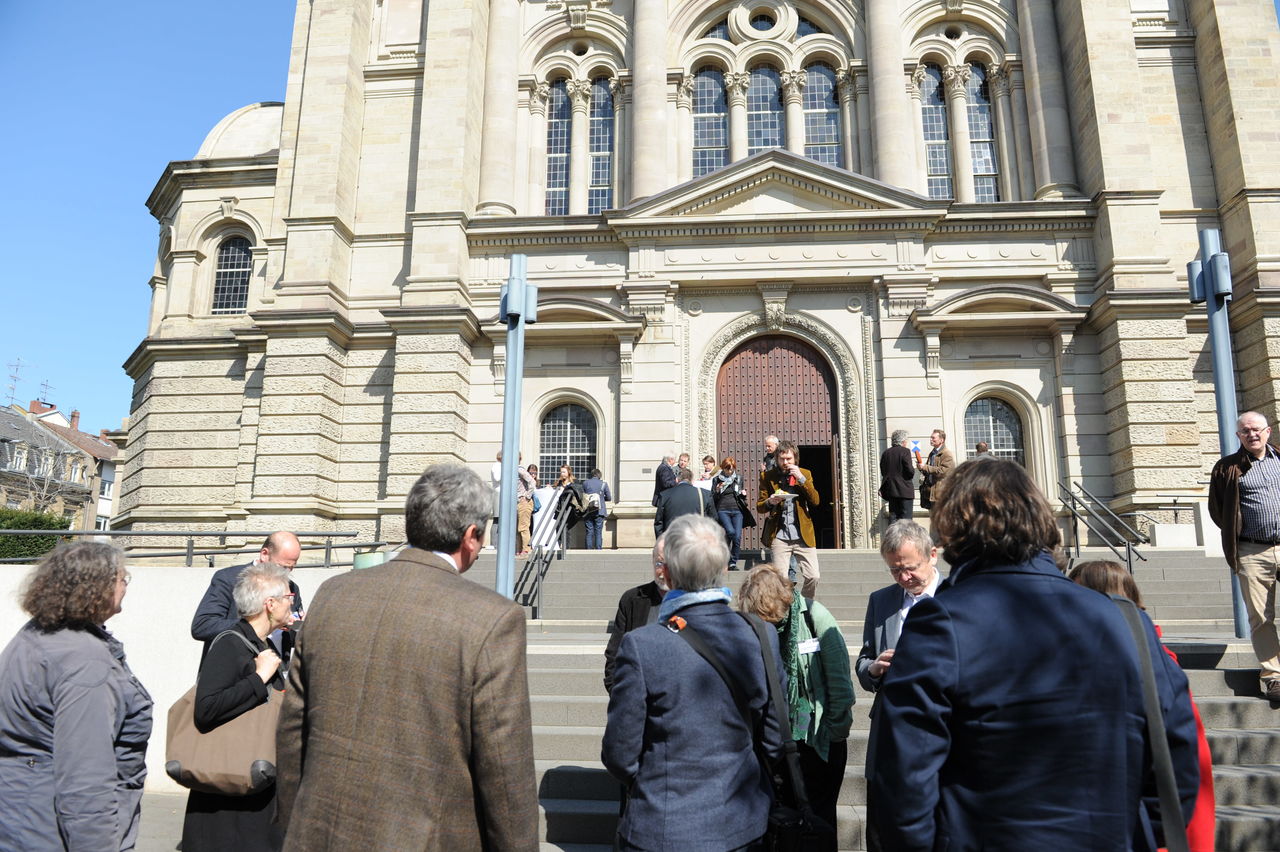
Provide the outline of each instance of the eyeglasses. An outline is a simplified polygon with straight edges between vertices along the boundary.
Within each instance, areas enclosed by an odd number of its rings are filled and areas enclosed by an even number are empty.
[[[131,580],[131,576],[127,571],[118,575],[116,579],[118,583],[122,583],[123,585],[128,586]]]
[[[1238,430],[1237,434],[1242,435],[1261,434],[1270,431],[1271,426],[1265,426],[1260,428],[1253,428],[1243,427]]]
[[[271,598],[276,599],[292,601],[295,597],[295,594],[291,593],[286,594],[271,596]]]

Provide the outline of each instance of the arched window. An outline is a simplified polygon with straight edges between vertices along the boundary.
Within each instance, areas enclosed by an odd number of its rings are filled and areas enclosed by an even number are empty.
[[[825,31],[816,24],[803,16],[800,16],[798,22],[797,37],[804,37],[813,34],[823,33]]]
[[[989,445],[991,454],[999,458],[1010,459],[1025,465],[1025,451],[1021,418],[1010,404],[996,397],[985,397],[974,400],[966,409],[964,421],[966,452],[971,453],[978,442],[985,442]]]
[[[612,175],[614,132],[614,107],[609,77],[598,77],[592,81],[589,130],[590,178],[588,189],[588,214],[595,214],[612,207]]]
[[[727,20],[723,20],[713,26],[704,34],[703,38],[724,40],[726,41],[730,40],[729,28]]]
[[[992,112],[992,106],[985,67],[973,62],[970,66],[971,74],[967,84],[968,124],[971,146],[975,199],[978,203],[999,201],[998,178],[998,167],[996,155],[995,130]]]
[[[565,78],[550,83],[547,107],[547,164],[545,210],[546,215],[567,215],[569,203],[569,160],[572,111]]]
[[[571,403],[566,403],[555,407],[544,416],[541,425],[538,466],[540,478],[554,480],[558,475],[558,467],[568,464],[573,471],[576,479],[583,480],[588,478],[590,471],[597,466],[597,423],[591,412],[583,406]]]
[[[249,281],[252,270],[252,254],[249,240],[241,236],[233,236],[223,241],[218,247],[212,303],[212,314],[243,314],[247,308]]]
[[[769,66],[758,66],[750,71],[749,86],[747,96],[747,131],[749,156],[769,148],[784,146],[785,137],[784,116],[781,94],[781,78],[779,72]]]
[[[725,92],[724,75],[720,70],[710,66],[706,66],[697,71],[694,77],[692,100],[693,119],[692,176],[697,177],[723,167],[728,163],[729,143],[729,118]]]
[[[942,71],[937,65],[929,64],[924,66],[925,75],[920,84],[920,89],[927,171],[928,196],[934,199],[945,199],[953,197],[952,174],[947,109]]]
[[[824,61],[806,66],[806,84],[802,93],[805,125],[805,157],[836,167],[841,166],[840,112],[834,69]]]

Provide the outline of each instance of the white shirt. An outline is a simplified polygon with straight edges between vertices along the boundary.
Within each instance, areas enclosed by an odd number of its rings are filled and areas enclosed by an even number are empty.
[[[454,571],[458,574],[458,566],[451,555],[443,552],[433,551],[432,553],[447,562]]]
[[[933,597],[940,583],[940,574],[935,567],[935,571],[933,579],[924,591],[918,595],[914,595],[904,589],[904,599],[900,614],[905,619],[910,609],[922,599]]]

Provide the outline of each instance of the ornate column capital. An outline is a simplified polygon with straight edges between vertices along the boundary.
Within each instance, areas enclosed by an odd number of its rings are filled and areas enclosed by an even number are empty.
[[[806,73],[802,70],[796,71],[782,71],[781,75],[784,103],[801,103],[803,90],[807,82]]]
[[[725,83],[728,100],[731,106],[745,106],[746,97],[750,84],[750,76],[747,72],[725,73]]]
[[[926,70],[924,64],[918,64],[908,77],[907,82],[907,91],[910,97],[915,100],[922,100],[922,91],[921,87],[926,77]]]
[[[1009,95],[1010,89],[1010,74],[1002,67],[994,67],[987,70],[987,79],[994,98],[1005,97]]]
[[[685,73],[677,85],[676,91],[677,107],[683,109],[691,109],[694,84],[694,76]]]
[[[624,105],[629,104],[631,96],[631,85],[629,81],[625,81],[618,77],[613,77],[609,79],[609,86],[610,92],[614,100],[615,109]]]
[[[943,70],[943,79],[948,97],[964,97],[966,93],[966,88],[972,74],[971,68],[967,65],[948,65]]]
[[[530,92],[529,101],[529,109],[531,114],[541,117],[546,115],[550,90],[550,86],[546,81],[537,83]]]
[[[855,74],[851,68],[846,68],[836,71],[836,83],[838,96],[842,104],[850,104],[855,98]]]
[[[567,92],[574,112],[587,112],[590,106],[592,90],[592,82],[584,80],[568,80],[566,84]]]

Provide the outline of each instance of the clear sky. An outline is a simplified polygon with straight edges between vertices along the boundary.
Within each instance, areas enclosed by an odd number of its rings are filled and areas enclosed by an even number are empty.
[[[0,271],[3,324],[0,339],[0,404],[8,404],[9,365],[22,360],[14,400],[23,405],[42,396],[42,383],[49,383],[48,401],[82,412],[81,429],[117,428],[129,411],[132,384],[120,366],[145,335],[158,226],[143,204],[169,160],[192,158],[207,132],[226,114],[255,101],[283,100],[295,3],[290,0],[220,0],[215,4],[171,0],[0,2],[0,79],[5,79],[5,132],[0,133],[0,160],[6,192],[0,207],[0,231],[9,247]]]
[[[6,80],[0,151],[4,197],[0,207],[0,230],[8,247],[0,272],[0,404],[8,405],[10,364],[23,361],[14,400],[24,406],[41,395],[42,381],[52,386],[47,399],[65,410],[80,409],[82,430],[117,429],[129,412],[132,383],[120,366],[145,336],[159,227],[144,205],[169,160],[192,158],[209,130],[226,114],[252,102],[284,99],[295,2],[291,0],[221,0],[214,4],[172,0],[22,2],[0,0],[0,79]]]

